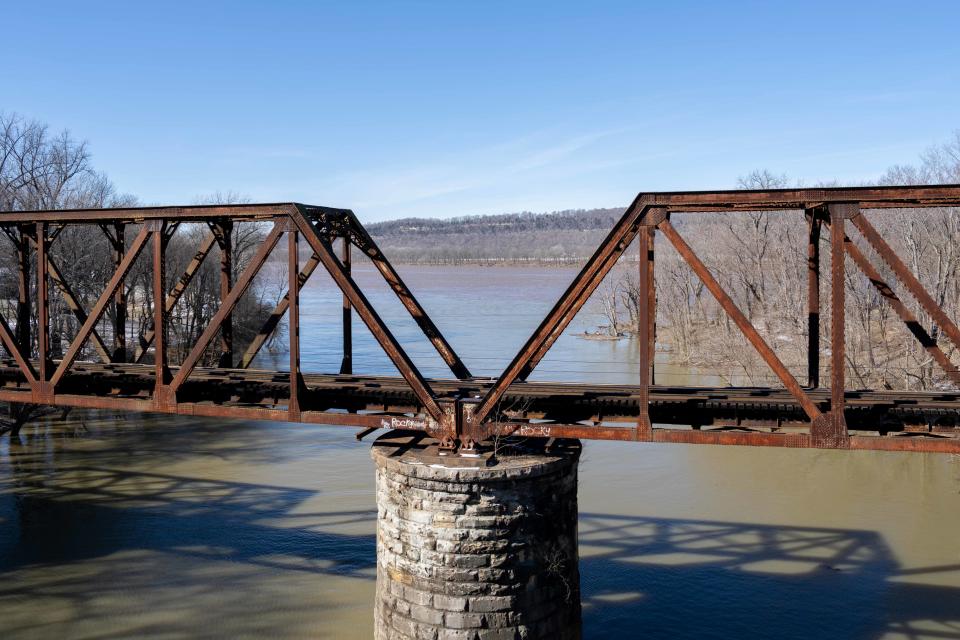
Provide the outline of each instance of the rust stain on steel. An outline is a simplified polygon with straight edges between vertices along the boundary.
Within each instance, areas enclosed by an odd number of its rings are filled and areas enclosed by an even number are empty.
[[[960,206],[960,186],[933,186],[663,193],[639,194],[499,378],[475,380],[395,269],[349,210],[290,203],[21,212],[0,215],[0,229],[12,240],[17,254],[18,295],[16,332],[0,316],[0,341],[11,357],[0,361],[0,401],[338,425],[362,430],[401,429],[437,436],[448,447],[472,448],[492,434],[555,439],[573,438],[725,445],[840,448],[960,453],[960,404],[954,392],[845,391],[844,379],[844,258],[848,254],[948,376],[960,385],[960,371],[893,290],[899,281],[954,343],[960,345],[960,331],[863,215],[861,209]],[[808,216],[808,389],[802,388],[671,223],[669,217],[684,212],[769,211],[791,209]],[[653,248],[656,231],[662,232],[777,376],[786,388],[665,387],[654,384],[656,290]],[[530,382],[525,381],[634,239],[639,237],[640,315],[639,323],[640,379],[637,386]],[[340,375],[303,372],[300,362],[299,291],[321,263],[343,294],[343,359]],[[422,375],[351,276],[351,246],[368,257],[457,379],[427,379]],[[67,225],[98,225],[113,245],[114,273],[88,314],[50,255],[50,244]],[[167,318],[216,243],[220,248],[220,306],[180,367],[168,362]],[[232,314],[239,299],[257,276],[283,234],[287,233],[288,291],[240,360],[239,368],[233,368]],[[153,328],[142,336],[135,362],[126,362],[126,303],[122,284],[149,239],[153,239]],[[830,217],[831,285],[831,388],[819,388],[820,227]],[[353,376],[351,317],[355,311],[399,371],[401,376]],[[165,270],[167,242],[184,222],[204,223],[212,228],[173,289],[168,294]],[[51,356],[48,281],[53,281],[82,327],[59,362]],[[290,316],[289,372],[257,371],[246,368],[284,315]],[[231,229],[238,222],[272,223],[272,228],[235,284],[232,277]],[[897,282],[888,283],[844,231],[849,219],[892,271]],[[115,306],[113,351],[95,330],[110,302]],[[219,333],[219,367],[198,367],[201,355]],[[91,340],[101,363],[78,361],[85,342]],[[309,243],[314,254],[300,270],[299,240]],[[34,258],[38,266],[35,301],[31,299],[30,264]],[[32,342],[29,319],[34,312],[39,321],[36,340]],[[123,238],[128,224],[139,230],[128,247]],[[154,363],[140,365],[152,342]],[[341,240],[339,258],[332,247]]]

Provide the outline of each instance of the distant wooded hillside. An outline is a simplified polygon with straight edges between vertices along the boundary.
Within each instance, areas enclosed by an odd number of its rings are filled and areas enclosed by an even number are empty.
[[[583,210],[568,210],[549,213],[519,213],[470,216],[445,219],[410,218],[370,224],[366,228],[392,261],[407,263],[440,263],[451,264],[475,262],[518,262],[573,263],[585,261],[623,213],[623,207]]]

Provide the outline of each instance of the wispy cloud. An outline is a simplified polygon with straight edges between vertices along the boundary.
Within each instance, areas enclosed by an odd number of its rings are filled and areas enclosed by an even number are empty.
[[[530,153],[524,158],[514,164],[510,169],[517,170],[528,170],[550,165],[568,158],[577,152],[609,136],[629,132],[630,128],[624,128],[590,133],[572,138]]]
[[[332,176],[323,187],[339,193],[349,194],[356,207],[370,209],[416,203],[435,198],[493,186],[501,186],[532,175],[567,174],[591,168],[585,163],[579,170],[575,162],[577,154],[611,136],[627,132],[629,128],[619,128],[585,133],[563,139],[547,131],[534,132],[508,140],[447,155],[439,162],[431,162],[416,166],[387,166],[368,170],[345,172]]]

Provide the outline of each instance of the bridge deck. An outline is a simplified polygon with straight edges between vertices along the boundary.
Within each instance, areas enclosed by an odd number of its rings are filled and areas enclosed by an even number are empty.
[[[53,405],[171,412],[180,414],[296,421],[367,428],[405,426],[422,429],[425,422],[423,408],[402,377],[303,373],[305,389],[300,393],[300,417],[288,416],[289,372],[246,369],[196,368],[183,387],[178,405],[169,409],[155,407],[151,398],[155,383],[153,364],[77,362],[62,383]],[[802,407],[786,389],[751,387],[705,387],[652,385],[649,394],[649,409],[657,441],[808,446],[810,426]],[[502,411],[512,419],[504,428],[503,434],[594,439],[632,440],[640,412],[641,396],[635,385],[540,382],[514,383],[504,397]],[[855,446],[874,449],[906,449],[960,452],[960,392],[845,391],[845,416]],[[438,398],[481,398],[496,381],[492,379],[428,379]],[[0,400],[27,402],[30,390],[12,359],[0,361]],[[808,389],[810,399],[825,409],[830,404],[830,389]]]

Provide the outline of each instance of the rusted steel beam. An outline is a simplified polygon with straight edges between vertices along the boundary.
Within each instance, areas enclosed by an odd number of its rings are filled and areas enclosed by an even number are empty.
[[[351,303],[374,337],[408,384],[429,415],[438,423],[449,423],[453,416],[444,416],[429,385],[396,339],[386,326],[355,283],[335,254],[328,241],[321,238],[305,215],[298,211],[294,220],[303,236],[320,259],[326,269],[342,292],[349,297]],[[451,429],[453,424],[447,424]]]
[[[656,226],[651,226],[648,230],[650,237],[648,248],[648,268],[646,276],[648,283],[648,334],[650,365],[650,385],[656,384],[656,346],[657,324],[657,295],[655,283],[655,248]]]
[[[95,325],[100,319],[112,297],[143,248],[150,233],[147,228],[143,227],[134,240],[123,260],[92,309],[86,321],[80,328],[77,334],[50,380],[53,389],[72,364]]]
[[[46,261],[49,278],[61,292],[68,307],[81,326],[87,321],[88,316],[57,265],[52,256],[48,256]],[[90,337],[96,351],[104,362],[114,362],[114,355],[94,327]]]
[[[59,224],[53,224],[51,223],[48,227],[48,240],[51,245],[65,228],[67,225]]]
[[[165,409],[175,405],[175,397],[169,390],[170,374],[167,349],[167,327],[169,312],[165,303],[169,296],[165,296],[166,288],[166,249],[170,236],[165,221],[153,221],[151,226],[153,238],[152,249],[152,271],[153,309],[154,315],[152,340],[154,344],[154,379],[153,406],[158,409]],[[146,345],[141,352],[141,357],[146,351]]]
[[[108,360],[114,362],[126,362],[126,330],[127,308],[127,294],[125,284],[121,283],[114,297],[114,314],[113,341],[114,349]],[[118,267],[123,258],[125,250],[125,222],[116,222],[112,225],[103,224],[99,226],[111,245],[114,268]],[[94,340],[99,339],[95,331],[93,335]]]
[[[291,225],[288,234],[288,288],[289,310],[289,364],[290,386],[288,406],[288,412],[291,420],[298,420],[301,411],[300,398],[302,387],[302,381],[300,367],[300,348],[299,299],[300,293],[299,270],[299,233],[295,226]]]
[[[226,318],[233,310],[242,295],[249,287],[276,245],[286,225],[284,221],[276,221],[274,225],[227,297],[220,306],[188,355],[169,385],[170,392],[174,395],[193,370],[205,350]]]
[[[445,338],[413,294],[376,244],[352,213],[348,217],[349,230],[347,234],[373,263],[387,283],[455,376],[459,379],[466,379],[471,377],[469,370]]]
[[[237,367],[243,369],[249,368],[261,349],[279,324],[289,308],[290,288],[277,304],[243,354]],[[319,256],[312,254],[299,274],[298,282],[301,289],[320,263]]]
[[[196,253],[169,294],[165,296],[162,308],[166,314],[170,314],[209,254],[216,242],[215,235],[211,232],[203,238]],[[141,362],[154,339],[155,333],[155,326],[139,337],[139,351],[134,359],[137,363]]]
[[[667,219],[660,223],[659,228],[733,321],[767,364],[801,406],[811,421],[816,421],[822,414],[776,354],[763,339],[750,322],[716,280],[705,265]]]
[[[655,227],[651,226],[642,229],[638,235],[639,271],[638,330],[639,354],[640,365],[638,390],[639,396],[639,416],[637,428],[637,439],[648,440],[652,434],[652,426],[649,414],[649,391],[652,366],[655,351],[651,349],[652,329],[656,315],[654,282],[651,276]]]
[[[654,428],[651,441],[669,443],[799,448],[818,446],[809,434],[717,429],[701,430]],[[494,424],[498,433],[534,437],[570,438],[629,441],[634,439],[634,429],[626,427],[591,426],[576,424],[535,424],[506,422]],[[891,436],[851,435],[847,445],[849,449],[960,454],[960,438],[952,436],[905,434]],[[395,428],[399,425],[407,429],[424,430],[424,422],[397,414],[365,414],[313,411],[302,411],[298,422],[369,429]],[[181,402],[158,409],[164,413],[194,416],[282,421],[289,421],[287,410],[259,407],[214,405],[206,403]],[[66,393],[50,397],[44,402],[49,405],[145,412],[158,411],[150,399],[91,396]],[[31,392],[0,388],[0,402],[33,402]]]
[[[81,326],[86,322],[88,316],[82,305],[69,285],[49,251],[51,243],[49,230],[48,233],[44,261],[49,278],[61,292],[67,305]],[[98,354],[104,362],[114,362],[113,355],[100,335],[98,331],[94,328],[91,333],[91,339]],[[35,236],[30,236],[29,240],[37,248],[37,242]]]
[[[749,431],[673,429],[655,428],[650,437],[651,441],[661,443],[775,447],[794,448],[821,448],[808,433],[778,433]],[[534,424],[496,423],[496,427],[499,433],[529,437],[552,438],[568,438],[623,441],[633,440],[633,429],[619,427],[591,426],[572,424]],[[849,449],[915,452],[960,453],[960,438],[923,436],[917,437],[900,435],[896,436],[851,436],[844,447]]]
[[[37,373],[29,359],[23,352],[5,318],[0,314],[0,340],[9,354],[16,362],[18,367],[32,388],[37,382]]]
[[[864,208],[960,206],[960,185],[936,185],[932,186],[815,188],[795,189],[665,192],[649,195],[649,204],[665,206],[669,211],[700,211],[805,209],[829,202],[860,202]],[[270,203],[264,204],[204,205],[176,207],[145,207],[102,209],[85,209],[3,212],[2,223],[9,225],[42,221],[54,223],[81,222],[123,221],[128,223],[154,219],[173,221],[198,221],[229,217],[235,220],[263,220],[284,217],[299,206],[306,211],[342,215],[351,213],[346,209],[300,205],[293,203]]]
[[[362,430],[356,433],[355,437],[357,441],[362,441],[365,437],[378,430],[378,427],[370,427]]]
[[[127,331],[126,327],[127,321],[127,295],[125,283],[121,283],[117,291],[115,298],[114,349],[113,362],[124,362],[127,357]],[[125,250],[125,223],[117,222],[114,231],[116,238],[114,254],[114,262],[117,267],[122,260]]]
[[[227,218],[211,223],[210,227],[216,239],[220,253],[219,293],[221,305],[228,296],[232,287],[233,253],[233,222]],[[221,354],[219,360],[219,367],[230,368],[233,364],[233,320],[232,313],[228,313],[221,324],[220,331],[220,343]]]
[[[36,226],[34,237],[36,246],[37,298],[38,305],[37,316],[37,339],[39,364],[38,369],[38,377],[41,384],[45,383],[49,378],[52,359],[51,359],[49,339],[49,320],[48,259],[49,245],[47,235],[47,223],[39,222]]]
[[[651,418],[654,410],[660,423],[678,425],[698,424],[713,434],[717,429],[747,433],[745,444],[763,444],[749,439],[807,430],[811,427],[798,405],[785,389],[695,387],[681,388],[670,386],[651,389]],[[507,421],[519,420],[522,436],[555,437],[548,432],[556,428],[580,429],[588,439],[622,439],[617,433],[634,437],[638,394],[635,385],[599,385],[560,383],[528,383],[510,401],[527,406]],[[960,430],[956,426],[960,408],[952,391],[914,392],[861,391],[848,398],[847,418],[855,429],[914,437],[960,440]],[[388,416],[373,423],[386,428],[400,428],[426,431],[436,430],[424,418],[399,415],[419,410],[419,404],[402,377],[364,376],[345,381],[342,376],[310,374],[309,379],[317,410],[302,412],[321,417],[332,411],[384,411]],[[289,387],[281,381],[289,372],[252,371],[199,368],[190,379],[190,391],[178,400],[187,405],[196,402],[207,407],[204,415],[233,415],[237,405],[273,412],[246,416],[283,420],[287,414],[282,399]],[[93,398],[75,406],[101,406],[115,400],[114,408],[128,408],[132,399],[146,401],[154,378],[151,365],[78,363],[71,369],[70,384],[62,384],[57,395]],[[0,388],[17,387],[18,399],[33,398],[32,389],[22,385],[19,368],[9,361],[0,362]],[[479,381],[431,380],[431,384],[447,393],[458,392],[474,395],[490,383]],[[489,433],[511,434],[501,423],[485,423]],[[846,446],[842,441],[811,441],[816,447]],[[817,402],[829,401],[829,390],[814,391]],[[186,414],[194,412],[169,403],[168,411]],[[550,420],[542,411],[545,406],[553,407]],[[592,417],[583,413],[588,396]],[[568,423],[575,415],[585,422]]]
[[[651,194],[652,204],[665,206],[671,211],[693,211],[766,210],[805,209],[831,202],[860,202],[863,208],[917,207],[960,206],[960,185],[938,185],[934,186],[852,187],[756,190],[738,190],[691,192],[671,192]]]
[[[63,223],[88,223],[92,224],[121,222],[130,223],[141,223],[148,220],[161,220],[171,224],[175,222],[212,221],[226,217],[235,221],[242,220],[268,220],[287,217],[296,207],[295,203],[264,203],[258,204],[201,205],[185,206],[137,207],[88,209],[69,209],[3,212],[1,224],[34,224],[38,222]],[[322,207],[312,207],[319,210],[342,213],[347,210]]]
[[[955,366],[920,322],[888,284],[865,255],[852,241],[849,237],[845,237],[845,247],[846,251],[877,290],[888,302],[904,323],[906,327],[947,375],[953,383],[960,387],[960,370]]]
[[[546,355],[548,351],[580,310],[632,242],[642,225],[647,227],[654,226],[661,220],[667,217],[665,209],[655,207],[631,206],[619,222],[629,224],[623,235],[613,234],[607,238],[591,259],[597,258],[592,274],[581,280],[590,266],[589,262],[568,290],[572,295],[563,303],[563,307],[559,320],[533,351],[525,366],[519,372],[516,380],[525,381]],[[643,203],[646,196],[640,195],[636,202]]]
[[[807,380],[809,388],[818,388],[820,384],[820,271],[821,267],[820,252],[820,234],[822,222],[822,211],[819,207],[805,210],[808,227],[808,252],[807,269],[808,291],[807,299],[808,305],[808,367]]]
[[[628,246],[640,229],[638,219],[644,215],[661,215],[648,210],[647,199],[642,195],[637,197],[561,297],[480,402],[471,417],[476,426],[483,422],[498,404],[506,391],[516,381],[525,379],[567,326]]]
[[[13,237],[17,254],[18,296],[16,318],[16,338],[22,354],[29,355],[32,349],[31,322],[31,288],[29,280],[30,276],[30,255],[27,229],[21,227]]]
[[[853,219],[853,223],[858,229],[884,262],[889,266],[911,294],[953,343],[956,347],[960,348],[960,330],[925,289],[919,280],[901,260],[890,245],[885,241],[865,216],[861,215]]]
[[[352,315],[352,305],[348,296],[345,293],[342,297],[342,360],[340,369],[340,373],[349,375],[353,373]],[[351,239],[347,234],[342,238],[341,252],[341,259],[345,272],[350,276],[352,267],[351,256]]]
[[[831,281],[831,335],[830,339],[831,359],[830,410],[828,415],[814,422],[811,429],[811,435],[815,445],[824,447],[841,446],[847,438],[847,427],[845,419],[845,368],[846,364],[845,347],[846,338],[845,329],[845,256],[846,220],[861,217],[859,203],[829,203],[827,208],[830,221]]]

